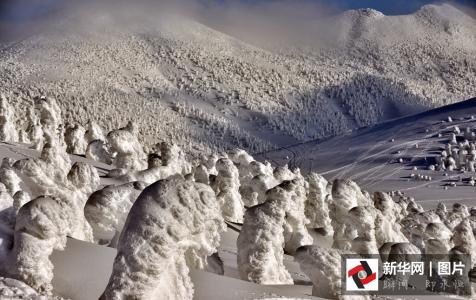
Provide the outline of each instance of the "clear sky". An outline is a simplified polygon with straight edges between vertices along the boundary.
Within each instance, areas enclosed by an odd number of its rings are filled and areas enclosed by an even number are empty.
[[[337,7],[345,10],[349,9],[364,8],[372,8],[382,12],[387,15],[402,14],[407,14],[415,11],[425,4],[438,3],[443,1],[415,0],[317,0],[324,3],[337,6]],[[457,0],[455,1],[447,1],[456,3],[476,7],[476,0]]]
[[[444,1],[426,0],[292,0],[296,2],[308,2],[325,5],[340,10],[344,10],[362,8],[372,8],[382,12],[387,15],[406,14],[416,11],[423,5],[433,3],[443,2]],[[0,21],[19,21],[30,18],[38,17],[59,5],[75,0],[0,0]],[[207,3],[207,5],[220,5],[224,3],[237,3],[258,4],[266,2],[292,1],[290,0],[189,0],[192,1]],[[476,8],[476,0],[450,0],[445,2],[462,4]]]

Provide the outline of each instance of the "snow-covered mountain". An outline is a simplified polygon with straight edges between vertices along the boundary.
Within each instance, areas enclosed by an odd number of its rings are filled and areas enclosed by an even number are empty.
[[[333,135],[401,116],[469,98],[476,94],[476,20],[450,5],[428,5],[411,15],[387,16],[373,10],[348,11],[319,21],[323,29],[315,40],[323,43],[311,43],[307,46],[259,47],[225,34],[192,20],[170,16],[124,25],[128,20],[118,20],[101,11],[86,16],[66,18],[35,35],[1,47],[0,56],[1,92],[10,94],[17,109],[16,120],[21,124],[24,117],[21,109],[30,104],[31,96],[43,94],[57,98],[67,120],[85,124],[94,119],[105,129],[117,128],[131,119],[138,123],[141,140],[150,146],[158,138],[177,143],[189,153],[194,154],[238,146],[255,153],[276,147]]]
[[[476,93],[476,21],[450,5],[431,5],[409,16],[387,16],[372,10],[357,10],[319,19],[315,37],[292,44],[271,39],[260,41],[236,36],[234,31],[174,14],[145,14],[140,11],[112,12],[101,9],[75,10],[38,28],[37,34],[1,47],[0,54],[0,299],[168,299],[174,300],[303,299],[392,299],[376,294],[343,295],[349,273],[344,269],[342,253],[360,256],[378,255],[379,264],[413,255],[441,253],[452,262],[466,257],[464,270],[447,278],[464,280],[445,292],[474,295],[476,272],[476,209],[473,196],[476,183],[476,98],[458,103]],[[403,274],[398,290],[419,288]],[[448,299],[446,295],[437,296],[427,283],[420,288],[433,292],[427,299]],[[385,279],[366,269],[367,279]]]

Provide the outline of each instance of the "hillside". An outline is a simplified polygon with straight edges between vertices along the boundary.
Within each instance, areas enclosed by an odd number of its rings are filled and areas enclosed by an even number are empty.
[[[375,126],[361,129],[349,134],[322,141],[313,141],[261,154],[259,158],[269,160],[276,164],[288,164],[292,167],[300,167],[303,172],[319,172],[329,180],[337,178],[346,178],[354,180],[367,190],[372,191],[378,190],[387,192],[400,191],[414,198],[425,207],[434,207],[439,201],[451,205],[456,202],[474,206],[474,182],[476,175],[473,167],[475,138],[472,133],[476,130],[476,98],[411,116],[398,119]]]
[[[255,153],[276,147],[334,135],[364,126],[469,98],[476,94],[476,20],[449,5],[429,5],[410,16],[386,16],[374,10],[349,11],[319,21],[333,30],[323,29],[323,36],[316,36],[316,45],[272,48],[254,46],[192,20],[169,16],[130,24],[100,11],[84,16],[60,20],[39,34],[2,47],[0,54],[0,90],[10,96],[17,108],[17,121],[22,124],[21,109],[30,104],[33,96],[46,94],[57,98],[68,121],[86,124],[90,118],[107,130],[122,126],[131,118],[139,125],[141,140],[150,145],[158,138],[177,143],[191,154],[222,150],[236,145]]]

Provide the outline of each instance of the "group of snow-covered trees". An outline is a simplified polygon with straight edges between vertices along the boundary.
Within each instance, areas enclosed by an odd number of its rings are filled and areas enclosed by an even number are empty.
[[[293,284],[293,279],[284,263],[285,255],[292,255],[314,284],[313,295],[337,299],[340,295],[340,253],[354,253],[362,255],[380,254],[383,259],[393,253],[434,253],[451,255],[456,252],[471,255],[476,262],[476,209],[456,204],[449,211],[443,204],[434,210],[425,210],[411,198],[378,192],[372,195],[363,190],[353,181],[336,179],[332,183],[316,173],[305,175],[298,170],[257,161],[245,151],[237,149],[192,160],[176,145],[163,142],[146,151],[137,138],[138,130],[132,122],[121,128],[104,133],[98,125],[91,123],[85,128],[78,124],[65,125],[56,101],[51,98],[38,98],[30,111],[28,129],[19,131],[11,121],[13,111],[6,98],[2,96],[0,116],[1,140],[11,143],[20,142],[40,151],[38,157],[19,159],[4,158],[0,167],[0,276],[19,280],[41,294],[51,295],[53,267],[49,257],[54,250],[63,250],[68,237],[117,248],[112,274],[101,299],[193,299],[193,287],[188,268],[206,269],[209,257],[218,253],[221,235],[232,222],[242,224],[237,241],[237,262],[240,278],[259,284]],[[332,238],[332,249],[317,245],[310,233],[317,232]],[[111,166],[104,176],[115,183],[104,187],[95,165],[100,163]],[[75,161],[79,154],[89,159],[88,163]]]

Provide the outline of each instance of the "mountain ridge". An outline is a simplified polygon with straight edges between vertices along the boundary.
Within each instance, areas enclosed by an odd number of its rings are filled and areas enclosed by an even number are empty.
[[[139,127],[141,140],[152,146],[157,138],[175,141],[190,153],[217,151],[236,146],[258,152],[293,143],[325,137],[476,96],[476,62],[471,59],[476,53],[476,21],[450,5],[424,7],[413,15],[387,16],[371,10],[350,11],[337,16],[334,21],[343,28],[340,34],[332,34],[339,46],[269,49],[241,40],[200,23],[173,15],[141,22],[114,27],[121,19],[108,18],[101,12],[89,16],[81,30],[69,28],[66,21],[59,29],[25,39],[0,52],[1,92],[8,94],[16,106],[24,108],[31,104],[31,96],[43,94],[57,98],[69,121],[85,124],[91,118],[107,129],[121,126],[131,119],[126,112],[134,110]],[[446,24],[451,30],[436,34]],[[20,114],[17,118],[19,128],[22,124]],[[111,107],[118,108],[119,112],[110,111]]]

